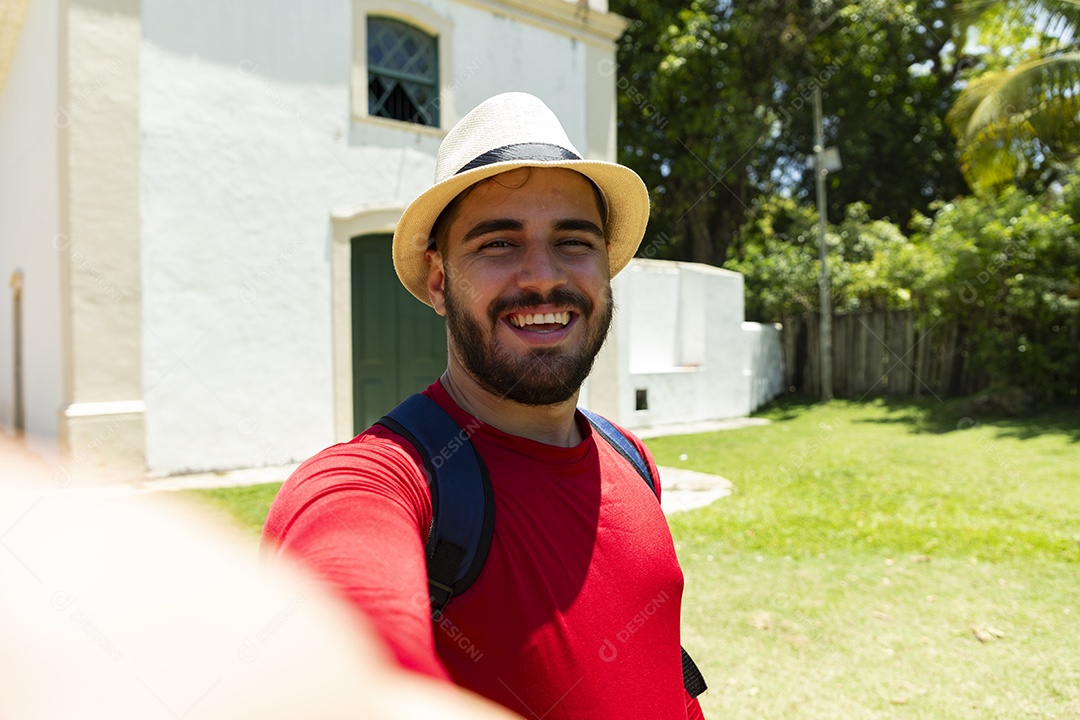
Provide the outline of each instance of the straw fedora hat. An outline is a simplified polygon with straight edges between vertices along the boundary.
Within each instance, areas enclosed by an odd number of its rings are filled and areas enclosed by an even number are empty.
[[[441,144],[436,158],[435,184],[412,202],[400,218],[393,237],[393,261],[400,282],[420,301],[430,305],[427,287],[428,268],[423,256],[431,244],[433,225],[446,206],[463,191],[483,179],[521,167],[570,168],[590,178],[604,195],[608,211],[606,233],[609,244],[610,276],[615,276],[632,258],[643,237],[649,214],[649,195],[644,183],[633,170],[615,163],[584,159],[569,140],[557,117],[540,99],[526,93],[512,92],[497,95],[483,102],[463,117],[450,131]]]

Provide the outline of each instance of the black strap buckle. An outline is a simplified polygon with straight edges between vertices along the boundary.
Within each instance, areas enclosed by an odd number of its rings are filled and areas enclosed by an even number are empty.
[[[684,648],[681,649],[684,686],[691,697],[698,697],[707,689],[707,685],[700,671],[693,660]]]
[[[433,579],[429,578],[429,597],[431,604],[433,621],[437,621],[441,618],[446,607],[453,595],[453,589],[450,587]]]

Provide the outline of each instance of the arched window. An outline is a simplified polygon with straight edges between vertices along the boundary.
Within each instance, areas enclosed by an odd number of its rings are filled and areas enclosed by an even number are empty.
[[[437,38],[399,20],[384,17],[368,16],[367,24],[368,112],[370,116],[382,117],[439,128],[439,78]]]

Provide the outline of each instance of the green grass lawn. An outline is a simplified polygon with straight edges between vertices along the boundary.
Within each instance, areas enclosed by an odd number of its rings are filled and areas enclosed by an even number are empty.
[[[270,506],[282,483],[269,483],[259,485],[187,491],[184,494],[206,502],[220,515],[227,517],[242,528],[251,531],[257,538],[260,534]]]
[[[732,431],[649,440],[659,464],[722,474],[735,484],[734,494],[700,510],[673,515],[671,524],[686,577],[683,642],[696,657],[711,687],[702,700],[708,718],[1080,718],[1080,412],[1064,411],[1017,419],[967,418],[960,403],[877,401],[860,404],[836,401],[825,406],[776,403],[762,413],[772,424]],[[257,533],[277,485],[198,492]]]

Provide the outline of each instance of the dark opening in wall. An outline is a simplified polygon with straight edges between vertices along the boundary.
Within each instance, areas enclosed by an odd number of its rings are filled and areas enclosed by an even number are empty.
[[[647,389],[642,389],[640,388],[635,390],[635,409],[638,411],[647,410],[648,408]]]

